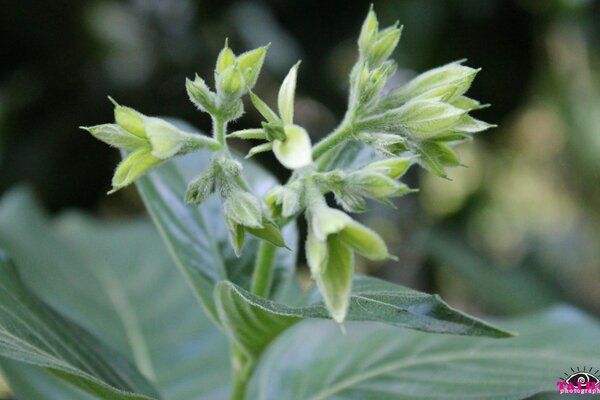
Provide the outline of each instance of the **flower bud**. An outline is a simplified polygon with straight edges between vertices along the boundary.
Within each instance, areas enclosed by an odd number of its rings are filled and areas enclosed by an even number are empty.
[[[469,88],[480,69],[474,69],[455,62],[433,69],[421,74],[402,87],[393,91],[384,102],[390,107],[396,107],[411,99],[419,97],[446,102],[457,98],[463,95]]]
[[[446,130],[450,129],[459,122],[466,111],[455,107],[449,104],[430,100],[423,100],[415,99],[398,108],[393,109],[366,119],[361,122],[363,130],[370,131],[381,131],[403,135],[408,135],[416,139],[421,140],[434,137]]]
[[[304,205],[303,206],[301,191],[302,187],[298,181],[296,181],[284,186],[276,186],[267,193],[265,200],[274,215],[278,217],[281,216],[285,218],[291,217],[300,212]]]
[[[420,165],[429,171],[441,177],[447,177],[444,167],[451,167],[460,165],[460,160],[457,154],[451,147],[444,143],[431,141],[427,141],[422,143],[416,151],[419,157],[418,162]]]
[[[390,56],[396,47],[400,39],[402,28],[396,28],[395,26],[387,28],[379,33],[376,40],[367,53],[367,60],[369,65],[374,66],[378,66]]]
[[[217,88],[219,92],[224,94],[229,97],[234,98],[238,98],[243,94],[245,89],[245,85],[242,74],[239,69],[235,65],[231,65],[221,72],[218,77],[217,84]]]
[[[236,60],[235,54],[233,52],[228,46],[226,41],[225,46],[221,51],[218,56],[216,64],[215,71],[216,77],[220,74],[226,69],[234,64]]]
[[[305,129],[297,125],[286,125],[284,129],[286,136],[286,140],[284,141],[277,140],[273,141],[273,151],[276,157],[282,165],[289,169],[296,169],[312,164],[312,147],[309,135],[308,134]]]
[[[153,117],[147,117],[144,124],[147,134],[147,135],[152,147],[152,154],[156,157],[162,159],[167,159],[177,154],[187,142],[186,134],[182,132],[173,125],[162,119]]]
[[[114,111],[115,120],[117,124],[127,131],[141,138],[145,138],[146,136],[143,120],[145,117],[144,115],[131,108],[119,105],[116,105]]]
[[[404,175],[412,163],[411,158],[403,157],[394,157],[374,162],[365,166],[365,170],[375,171],[383,174],[393,179],[397,179]]]
[[[406,185],[378,172],[370,171],[359,171],[350,174],[348,178],[348,185],[353,188],[356,192],[368,197],[380,200],[384,200],[388,197],[397,197],[409,193],[410,191]]]
[[[149,147],[143,147],[128,155],[117,167],[113,177],[112,184],[113,188],[109,193],[109,195],[130,184],[137,178],[145,173],[163,160],[156,157],[151,154],[152,149]]]
[[[246,227],[257,228],[263,228],[261,205],[257,198],[250,193],[240,190],[234,190],[225,200],[223,205],[225,216],[236,223]]]
[[[90,127],[80,127],[80,128],[89,132],[97,139],[111,146],[128,150],[134,150],[143,146],[146,142],[145,140],[133,134],[116,124],[102,124]]]
[[[359,49],[361,54],[365,54],[375,41],[377,36],[378,30],[378,23],[377,18],[372,6],[371,7],[363,23],[359,37],[358,42]]]
[[[214,93],[210,90],[206,84],[203,79],[196,75],[194,82],[186,78],[186,89],[189,97],[192,103],[201,111],[210,113],[214,113],[216,108],[216,97]]]
[[[240,55],[237,59],[237,64],[244,78],[246,85],[249,89],[254,86],[258,77],[263,64],[268,46],[264,46],[247,52]]]
[[[213,168],[210,168],[206,171],[200,176],[189,183],[185,195],[185,203],[199,204],[203,203],[207,197],[215,191],[216,185],[215,172]]]

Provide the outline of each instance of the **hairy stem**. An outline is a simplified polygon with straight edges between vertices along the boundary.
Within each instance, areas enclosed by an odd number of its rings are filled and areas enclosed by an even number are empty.
[[[319,142],[313,147],[313,159],[316,161],[325,154],[325,153],[334,148],[346,139],[353,134],[354,130],[353,123],[353,119],[351,113],[347,113],[343,120],[340,124],[334,131]]]
[[[227,127],[227,122],[218,116],[213,116],[212,119],[213,134],[213,138],[219,142],[227,150],[226,136],[225,138]]]
[[[260,244],[255,264],[254,269],[251,287],[251,292],[259,296],[268,297],[271,285],[273,272],[273,266],[276,250],[276,246],[269,242],[262,240]]]

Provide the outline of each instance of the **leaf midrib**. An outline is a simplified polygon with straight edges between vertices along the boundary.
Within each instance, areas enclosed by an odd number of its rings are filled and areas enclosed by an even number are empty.
[[[335,394],[367,380],[374,378],[380,375],[384,375],[393,371],[400,369],[422,365],[465,360],[472,359],[485,359],[491,357],[510,359],[523,356],[524,352],[517,352],[511,353],[503,351],[504,352],[491,352],[478,354],[468,353],[455,353],[444,356],[436,356],[424,357],[414,360],[394,362],[383,365],[371,371],[353,376],[337,384],[332,386],[327,390],[318,393],[313,397],[310,398],[313,400],[326,400]],[[559,360],[563,362],[567,360],[564,356],[537,354],[538,358],[542,358],[546,360]]]

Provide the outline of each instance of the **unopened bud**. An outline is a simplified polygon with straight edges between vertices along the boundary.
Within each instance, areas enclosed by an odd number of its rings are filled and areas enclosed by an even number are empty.
[[[263,64],[268,46],[264,46],[247,52],[240,55],[237,59],[237,64],[243,76],[248,88],[252,88],[256,82]]]
[[[260,203],[258,199],[250,193],[240,190],[236,190],[227,197],[223,205],[225,216],[235,222],[246,227],[257,228],[263,228],[262,219],[262,213]]]
[[[194,82],[186,78],[186,89],[189,97],[193,104],[195,104],[200,110],[205,112],[214,113],[216,106],[216,97],[214,93],[210,90],[206,84],[203,79],[196,75]]]
[[[236,98],[242,95],[244,91],[245,86],[242,74],[238,68],[234,65],[232,65],[223,70],[220,74],[217,81],[217,87],[219,92],[223,93],[229,97]]]
[[[218,56],[215,69],[215,73],[217,76],[223,72],[226,69],[234,64],[236,60],[235,54],[233,52],[228,46],[226,41],[225,47],[221,51]]]
[[[119,105],[116,105],[114,111],[115,120],[117,124],[127,131],[141,138],[145,138],[146,136],[143,119],[146,117],[144,115],[131,108]]]
[[[407,171],[413,161],[409,158],[403,157],[394,157],[374,162],[366,166],[364,170],[369,170],[378,172],[388,176],[393,179],[399,178]]]
[[[359,37],[358,42],[359,49],[364,55],[375,41],[377,36],[378,30],[378,23],[376,15],[372,7],[371,7],[363,23]]]

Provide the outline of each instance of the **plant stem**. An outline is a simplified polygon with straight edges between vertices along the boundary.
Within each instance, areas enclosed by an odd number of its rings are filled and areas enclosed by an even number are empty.
[[[354,132],[353,121],[353,116],[351,113],[347,113],[343,120],[337,128],[330,134],[319,142],[314,146],[312,155],[314,160],[317,161],[324,154],[329,150],[332,149],[343,141],[350,136]]]
[[[227,122],[218,116],[213,116],[212,118],[213,134],[213,138],[219,142],[227,150],[227,145],[225,136],[227,128]]]
[[[276,251],[276,246],[269,242],[262,240],[260,243],[254,269],[251,287],[251,293],[264,297],[268,297],[271,285],[273,270],[273,263]]]
[[[249,365],[245,355],[236,347],[238,346],[231,344],[231,358],[233,378],[232,383],[232,388],[230,398],[232,400],[244,400],[248,381],[250,374],[253,369],[252,365]]]

